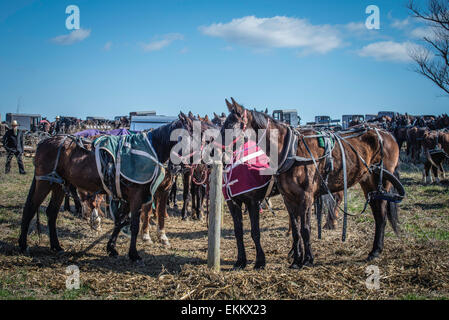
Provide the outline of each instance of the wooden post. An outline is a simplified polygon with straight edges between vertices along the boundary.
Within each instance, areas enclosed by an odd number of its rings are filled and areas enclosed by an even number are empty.
[[[220,271],[220,249],[222,205],[222,171],[223,165],[221,161],[215,161],[212,167],[210,179],[210,211],[209,218],[208,241],[208,267],[216,271]]]

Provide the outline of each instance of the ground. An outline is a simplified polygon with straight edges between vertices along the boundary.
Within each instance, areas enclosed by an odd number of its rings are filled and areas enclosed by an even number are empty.
[[[317,239],[316,223],[313,219],[312,247],[315,254],[315,267],[290,270],[287,255],[291,245],[291,237],[287,237],[288,216],[280,196],[273,199],[276,215],[266,211],[261,214],[261,239],[267,260],[266,270],[254,271],[255,249],[249,233],[249,216],[244,217],[245,242],[249,264],[244,271],[231,271],[237,252],[230,213],[225,211],[222,229],[221,256],[222,273],[215,273],[207,269],[207,230],[205,222],[181,220],[176,210],[171,210],[166,229],[172,246],[168,248],[159,243],[148,245],[139,240],[138,248],[144,264],[131,263],[127,257],[129,239],[123,235],[119,236],[117,248],[120,254],[118,258],[108,257],[105,250],[107,238],[112,228],[111,221],[105,220],[102,231],[98,233],[90,229],[87,222],[68,212],[61,212],[57,222],[60,241],[66,252],[60,256],[50,252],[46,228],[45,207],[49,200],[43,203],[40,214],[43,233],[40,241],[35,231],[29,237],[30,255],[20,254],[17,246],[22,210],[33,175],[33,166],[30,157],[25,160],[27,175],[20,176],[14,163],[11,174],[5,175],[3,170],[5,158],[0,156],[0,299],[449,299],[449,194],[447,185],[422,185],[419,168],[401,165],[401,177],[407,192],[407,197],[400,206],[401,233],[398,237],[387,224],[384,252],[380,258],[369,263],[365,260],[372,246],[374,231],[374,222],[370,212],[348,218],[348,236],[346,242],[341,242],[341,215],[336,231],[323,230],[322,240]],[[66,290],[66,267],[74,264],[80,268],[80,289]],[[357,213],[363,209],[364,201],[360,187],[350,189],[349,211]],[[368,265],[376,265],[380,271],[379,290],[368,289],[366,285]],[[156,231],[152,229],[151,236],[155,239]]]

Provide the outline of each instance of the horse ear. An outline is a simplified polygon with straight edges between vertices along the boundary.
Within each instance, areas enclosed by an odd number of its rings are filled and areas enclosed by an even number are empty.
[[[244,110],[244,108],[240,105],[231,97],[232,103],[233,101],[234,109],[239,115],[242,115]]]
[[[226,117],[226,114],[223,112],[222,111],[221,117]]]
[[[214,117],[215,118],[219,118],[219,116],[214,112],[213,111]]]
[[[190,119],[194,119],[195,118],[192,112],[190,111],[189,110],[188,116]]]
[[[226,98],[225,101],[229,111],[230,113],[234,108],[234,107]]]
[[[186,118],[185,114],[182,112],[180,112],[180,114],[178,116],[180,120],[184,121]]]
[[[204,121],[209,122],[209,118],[207,114],[206,114],[204,118]]]

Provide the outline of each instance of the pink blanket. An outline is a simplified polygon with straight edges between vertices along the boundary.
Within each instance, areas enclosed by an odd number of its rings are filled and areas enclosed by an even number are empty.
[[[268,184],[271,178],[271,175],[265,175],[261,174],[261,171],[269,167],[269,159],[262,149],[258,147],[254,141],[249,141],[244,144],[240,150],[234,152],[233,159],[233,163],[226,165],[223,174],[223,192],[225,200],[228,200],[233,197],[253,190],[261,188]]]

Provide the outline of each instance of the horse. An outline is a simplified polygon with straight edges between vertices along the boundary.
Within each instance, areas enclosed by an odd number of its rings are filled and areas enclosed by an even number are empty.
[[[435,178],[435,182],[440,183],[439,172],[443,172],[442,173],[443,180],[445,177],[445,173],[443,165],[444,161],[449,158],[449,133],[442,132],[438,131],[430,131],[425,133],[422,144],[426,158],[424,163],[423,178],[423,183],[427,183],[432,182],[432,177],[430,171],[431,169]]]
[[[56,135],[41,142],[37,148],[34,161],[35,167],[35,172],[22,215],[21,230],[18,242],[21,252],[27,251],[27,235],[30,222],[40,205],[49,193],[52,193],[51,199],[46,211],[48,223],[51,250],[55,252],[63,252],[56,233],[56,220],[64,195],[62,183],[69,183],[81,190],[96,194],[107,193],[97,170],[95,153],[80,146],[73,139],[63,135]],[[122,186],[122,197],[124,201],[119,214],[115,219],[115,227],[107,245],[107,251],[110,256],[119,255],[115,249],[115,242],[119,233],[124,226],[130,223],[131,239],[128,254],[131,261],[141,260],[136,248],[136,241],[139,228],[140,212],[142,205],[148,200],[150,184],[142,185],[128,182]],[[172,147],[178,142],[170,141],[170,133],[176,129],[186,129],[192,136],[193,128],[192,121],[181,112],[177,120],[153,130],[152,135],[152,143],[160,163],[164,163],[169,159]],[[37,178],[49,175],[49,173],[57,173],[57,178],[53,182]],[[123,218],[128,216],[131,211],[130,222]]]
[[[226,99],[225,101],[230,112],[221,130],[222,138],[226,129],[232,129],[244,132],[249,129],[266,131],[265,137],[268,146],[272,135],[272,130],[278,130],[277,146],[278,159],[282,159],[276,173],[276,179],[278,187],[288,211],[292,228],[293,248],[293,261],[289,268],[299,269],[305,266],[313,266],[313,257],[310,241],[310,229],[311,215],[314,199],[323,194],[344,191],[355,184],[359,183],[372,210],[376,226],[373,247],[367,259],[369,261],[379,256],[383,249],[384,232],[387,216],[395,232],[398,232],[397,203],[390,201],[388,202],[382,198],[392,200],[397,197],[387,198],[394,186],[402,191],[398,198],[402,199],[405,193],[400,183],[393,174],[397,170],[399,158],[399,148],[393,136],[385,131],[367,126],[357,130],[342,132],[333,135],[340,147],[332,149],[330,153],[333,159],[333,169],[326,173],[324,153],[321,149],[316,138],[311,139],[306,137],[318,134],[313,129],[295,130],[263,113],[247,110],[232,98],[232,104]],[[304,245],[304,253],[300,241],[301,237]],[[322,178],[327,175],[327,179]]]

